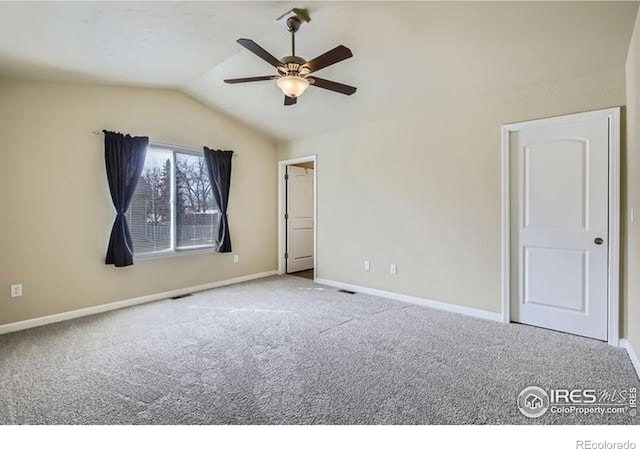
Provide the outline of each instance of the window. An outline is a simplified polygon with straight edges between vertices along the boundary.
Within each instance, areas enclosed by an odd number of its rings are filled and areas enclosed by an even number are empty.
[[[220,212],[214,204],[211,186],[204,158],[202,152],[151,146],[147,150],[144,168],[126,215],[134,244],[134,251],[137,256],[171,254],[179,251],[212,248],[220,220]]]

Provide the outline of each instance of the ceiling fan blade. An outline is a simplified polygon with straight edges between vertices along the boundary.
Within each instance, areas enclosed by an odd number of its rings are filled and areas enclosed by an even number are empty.
[[[347,95],[351,95],[356,92],[357,88],[355,87],[328,80],[316,77],[310,76],[306,78],[312,81],[311,85]]]
[[[285,95],[284,104],[286,106],[293,105],[297,103],[297,98],[293,97],[290,97]]]
[[[343,45],[339,45],[331,50],[309,61],[302,66],[309,68],[310,73],[314,72],[334,64],[349,58],[353,56],[353,55],[350,49]]]
[[[280,61],[252,40],[242,38],[237,40],[239,44],[259,57],[275,67],[283,66],[282,62]]]
[[[224,80],[225,83],[233,84],[238,83],[252,82],[259,81],[264,81],[276,79],[278,77],[275,75],[270,75],[272,76],[268,76],[248,77],[244,78],[228,79]]]

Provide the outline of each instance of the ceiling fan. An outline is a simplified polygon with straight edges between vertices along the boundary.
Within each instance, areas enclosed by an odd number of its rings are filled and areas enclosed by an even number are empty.
[[[300,28],[302,21],[309,22],[310,20],[307,10],[295,8],[281,16],[278,20],[284,19],[285,26],[291,34],[292,54],[279,60],[272,55],[252,40],[243,38],[236,41],[242,46],[270,64],[277,69],[277,74],[273,75],[231,79],[223,80],[227,83],[231,84],[260,81],[276,80],[277,85],[285,95],[284,105],[289,106],[297,103],[297,99],[310,85],[347,95],[351,95],[357,91],[355,87],[310,75],[311,74],[336,63],[340,62],[353,56],[351,50],[344,45],[340,45],[309,61],[295,55],[295,34]]]

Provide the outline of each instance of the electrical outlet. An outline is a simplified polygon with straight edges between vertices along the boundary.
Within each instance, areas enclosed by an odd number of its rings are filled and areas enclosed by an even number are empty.
[[[363,267],[364,271],[369,271],[370,269],[370,262],[367,260],[366,259],[363,263]]]
[[[21,297],[22,295],[22,284],[12,284],[11,287],[10,294],[11,298]]]
[[[397,273],[397,265],[395,264],[391,264],[390,267],[390,274],[396,275]]]
[[[234,263],[238,263],[239,261],[239,255],[235,254],[237,255],[234,255],[233,259]]]

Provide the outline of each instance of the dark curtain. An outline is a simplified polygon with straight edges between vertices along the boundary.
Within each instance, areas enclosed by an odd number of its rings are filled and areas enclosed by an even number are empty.
[[[112,200],[117,213],[112,229],[106,256],[106,264],[112,264],[118,267],[133,265],[133,242],[125,215],[143,169],[149,138],[145,137],[134,137],[104,130],[105,142],[105,160],[107,176]]]
[[[227,213],[231,177],[232,161],[233,151],[214,150],[204,147],[204,157],[211,183],[214,200],[221,213],[221,220],[216,241],[217,249],[218,252],[227,253],[232,251],[231,241]]]

